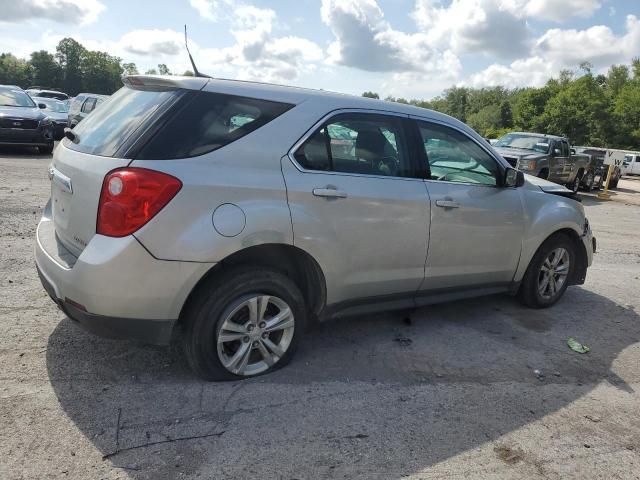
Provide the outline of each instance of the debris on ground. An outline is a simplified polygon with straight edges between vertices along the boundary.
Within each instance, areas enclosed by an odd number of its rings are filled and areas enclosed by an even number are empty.
[[[400,346],[404,347],[408,346],[412,344],[412,340],[409,338],[400,336],[396,336],[394,339],[394,342],[398,343]]]
[[[599,423],[601,421],[600,417],[590,415],[586,415],[583,417],[595,423]]]
[[[545,376],[543,372],[542,371],[538,369],[534,369],[533,371],[534,375],[536,375],[537,379],[542,381],[543,380]]]
[[[590,349],[587,345],[582,344],[570,336],[567,341],[567,345],[574,351],[582,354],[587,353],[591,350]]]
[[[523,459],[524,453],[521,449],[517,448],[513,449],[507,446],[497,446],[494,450],[497,455],[499,459],[510,465],[517,463]]]

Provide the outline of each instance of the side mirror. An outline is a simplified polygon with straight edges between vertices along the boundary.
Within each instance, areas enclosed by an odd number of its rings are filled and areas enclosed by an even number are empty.
[[[505,173],[504,180],[504,186],[507,187],[517,188],[524,185],[525,181],[524,173],[520,171],[513,168],[508,168]]]
[[[42,103],[38,103],[38,108],[41,109],[45,109],[47,108],[46,104]]]
[[[554,148],[553,151],[554,156],[561,156],[561,152],[562,153],[560,149],[558,148]]]
[[[573,148],[570,149],[570,154],[572,155],[576,155],[576,150]]]

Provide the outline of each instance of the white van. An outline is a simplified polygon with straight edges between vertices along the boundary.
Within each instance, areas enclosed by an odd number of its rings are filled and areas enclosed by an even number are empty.
[[[624,160],[623,174],[628,175],[640,175],[640,152],[631,152],[626,154]]]

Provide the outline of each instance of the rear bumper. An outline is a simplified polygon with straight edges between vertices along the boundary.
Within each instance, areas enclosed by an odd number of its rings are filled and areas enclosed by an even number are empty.
[[[54,301],[69,317],[91,332],[106,337],[136,339],[147,343],[164,344],[169,342],[173,327],[189,294],[197,283],[213,264],[192,262],[173,262],[158,260],[151,256],[134,237],[114,238],[95,235],[78,258],[72,257],[56,237],[48,207],[36,232],[36,264],[43,286]]]
[[[156,320],[123,318],[92,314],[83,310],[77,306],[56,297],[55,289],[36,265],[42,285],[52,299],[65,314],[73,321],[77,323],[87,331],[91,333],[105,338],[138,340],[145,343],[157,345],[166,345],[170,343],[175,320]]]

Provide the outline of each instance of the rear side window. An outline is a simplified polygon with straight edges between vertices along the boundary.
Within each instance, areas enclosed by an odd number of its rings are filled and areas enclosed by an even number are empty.
[[[137,159],[175,159],[192,157],[205,154],[233,142],[267,124],[294,106],[289,104],[251,98],[208,92],[199,92],[183,105],[176,105],[176,111],[168,120],[141,149],[136,156]]]
[[[398,117],[373,114],[350,113],[335,116],[310,137],[294,154],[298,163],[305,169],[381,176],[404,177],[412,177],[414,172],[405,145],[403,126],[402,121]]]
[[[69,148],[81,152],[104,156],[114,156],[120,147],[133,135],[140,130],[143,125],[147,125],[161,106],[180,95],[180,91],[175,90],[163,91],[146,91],[123,87],[108,99],[103,106],[87,117],[74,128],[73,132],[77,135],[78,143],[74,143],[66,138],[63,143]]]

